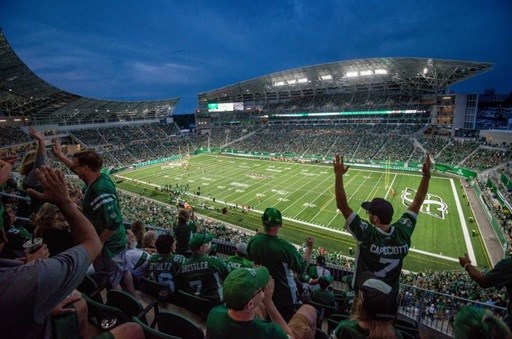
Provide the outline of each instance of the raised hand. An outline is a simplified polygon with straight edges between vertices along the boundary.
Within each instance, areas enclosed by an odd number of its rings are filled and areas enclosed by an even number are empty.
[[[333,167],[335,175],[343,175],[348,171],[349,167],[349,166],[344,167],[343,157],[338,154],[336,154],[333,160]]]
[[[40,200],[53,203],[59,206],[60,205],[65,203],[72,202],[64,176],[60,171],[52,169],[44,165],[41,169],[36,169],[36,174],[43,187],[43,193],[38,192],[32,189],[27,189],[27,193],[32,196]]]
[[[61,143],[59,139],[57,138],[58,139],[54,139],[53,142],[52,152],[56,155],[62,154],[62,152]]]
[[[34,138],[38,140],[39,141],[44,141],[44,134],[33,127],[30,127],[29,130],[29,135]]]
[[[422,171],[423,175],[428,176],[430,176],[431,172],[431,168],[433,163],[433,161],[432,157],[430,153],[427,153],[423,164]]]

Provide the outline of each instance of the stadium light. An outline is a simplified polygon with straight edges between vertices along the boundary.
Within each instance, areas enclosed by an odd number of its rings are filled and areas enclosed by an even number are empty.
[[[387,70],[383,69],[378,69],[374,70],[374,73],[377,75],[384,75],[388,74]]]
[[[293,84],[297,83],[297,80],[295,79],[290,79],[292,80],[288,80],[287,83],[288,84],[290,85]]]
[[[301,78],[297,79],[297,82],[300,83],[307,83],[308,81],[308,79],[306,78]]]
[[[333,79],[332,75],[323,75],[319,77],[321,78],[319,79],[324,80],[331,80]]]
[[[360,74],[362,76],[366,76],[371,75],[374,73],[370,70],[364,70],[366,71],[361,71]]]
[[[428,69],[426,68],[423,69],[423,74],[426,74],[428,71]]]
[[[346,77],[356,77],[358,76],[358,72],[356,71],[352,71],[354,72],[348,72],[346,73]]]
[[[279,82],[275,82],[274,85],[274,86],[278,87],[276,86],[281,86],[285,85],[285,82],[283,81],[277,81]]]

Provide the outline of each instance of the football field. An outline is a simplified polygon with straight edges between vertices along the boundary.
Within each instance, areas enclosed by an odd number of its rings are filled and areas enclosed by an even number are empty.
[[[353,238],[343,230],[344,217],[337,211],[334,194],[334,177],[331,165],[305,164],[206,154],[202,154],[183,161],[158,164],[117,173],[116,177],[124,179],[118,187],[140,193],[141,186],[149,190],[168,188],[181,190],[181,198],[188,201],[195,207],[207,205],[216,206],[211,210],[226,207],[228,212],[224,214],[204,209],[199,212],[254,230],[259,226],[259,216],[266,207],[276,207],[281,211],[285,220],[281,234],[298,244],[304,235],[312,234],[317,240],[317,245],[349,255],[349,247],[355,248]],[[427,268],[436,269],[458,268],[457,258],[466,252],[480,266],[489,265],[479,236],[472,236],[472,231],[478,227],[469,221],[472,213],[465,198],[458,178],[438,176],[434,174],[412,238],[412,249],[405,262],[405,268],[416,270]],[[362,202],[370,200],[375,197],[384,197],[393,204],[395,221],[407,208],[415,194],[421,178],[421,172],[388,172],[351,167],[344,179],[349,204],[362,218],[366,218],[365,211],[360,207]],[[162,198],[168,197],[168,193],[160,193]],[[249,211],[242,212],[242,207],[249,207]]]

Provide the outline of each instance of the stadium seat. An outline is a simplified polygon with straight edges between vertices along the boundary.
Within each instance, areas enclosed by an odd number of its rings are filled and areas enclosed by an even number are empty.
[[[145,337],[145,339],[179,339],[180,337],[173,336],[168,334],[166,334],[155,329],[142,322],[139,318],[133,316],[132,321],[136,323],[143,329]]]
[[[179,314],[168,312],[160,312],[158,315],[158,329],[163,333],[189,339],[203,339],[204,335],[203,330],[197,325],[185,317]]]
[[[138,290],[157,299],[161,303],[165,304],[170,301],[171,301],[172,297],[172,293],[167,285],[160,283],[149,278],[143,277],[138,287]]]
[[[189,311],[197,314],[204,319],[206,319],[211,309],[220,304],[218,303],[186,292],[181,290],[178,290],[173,301],[173,304]]]
[[[319,328],[317,328],[315,332],[315,337],[313,338],[318,339],[328,339],[328,335]]]
[[[122,324],[129,321],[125,314],[119,309],[115,307],[109,306],[102,303],[96,301],[90,298],[84,293],[82,293],[82,296],[85,300],[87,304],[88,308],[88,314],[89,322],[96,327],[105,330],[109,330],[116,327],[117,325]]]
[[[91,275],[86,275],[80,284],[76,288],[79,292],[84,293],[89,297],[94,300],[100,303],[104,303],[101,295],[101,290],[96,282]]]
[[[114,290],[109,290],[107,293],[107,300],[106,305],[120,309],[125,315],[127,319],[131,319],[134,316],[138,318],[144,323],[148,324],[146,317],[147,312],[152,308],[154,308],[154,320],[150,327],[154,327],[157,318],[158,312],[158,304],[156,300],[148,304],[148,306],[144,309],[141,303],[133,296],[127,292]]]
[[[419,333],[419,329],[400,325],[396,324],[394,325],[395,329],[396,329],[403,333],[406,333],[414,337],[415,338],[420,338]]]

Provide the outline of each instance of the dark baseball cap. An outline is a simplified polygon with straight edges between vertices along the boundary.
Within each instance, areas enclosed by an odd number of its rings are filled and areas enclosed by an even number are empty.
[[[264,226],[268,227],[273,226],[280,226],[282,223],[282,216],[280,211],[275,208],[270,207],[265,210],[262,216],[262,221]]]
[[[395,291],[393,291],[392,287],[378,278],[371,272],[363,272],[357,276],[357,283],[362,301],[362,307],[368,315],[370,317],[377,320],[391,320],[396,318],[398,310],[398,306],[397,295]]]
[[[370,202],[363,202],[361,205],[363,209],[367,210],[370,214],[378,216],[380,220],[380,222],[387,225],[391,223],[393,214],[394,213],[393,206],[387,200],[380,198],[375,198]]]

